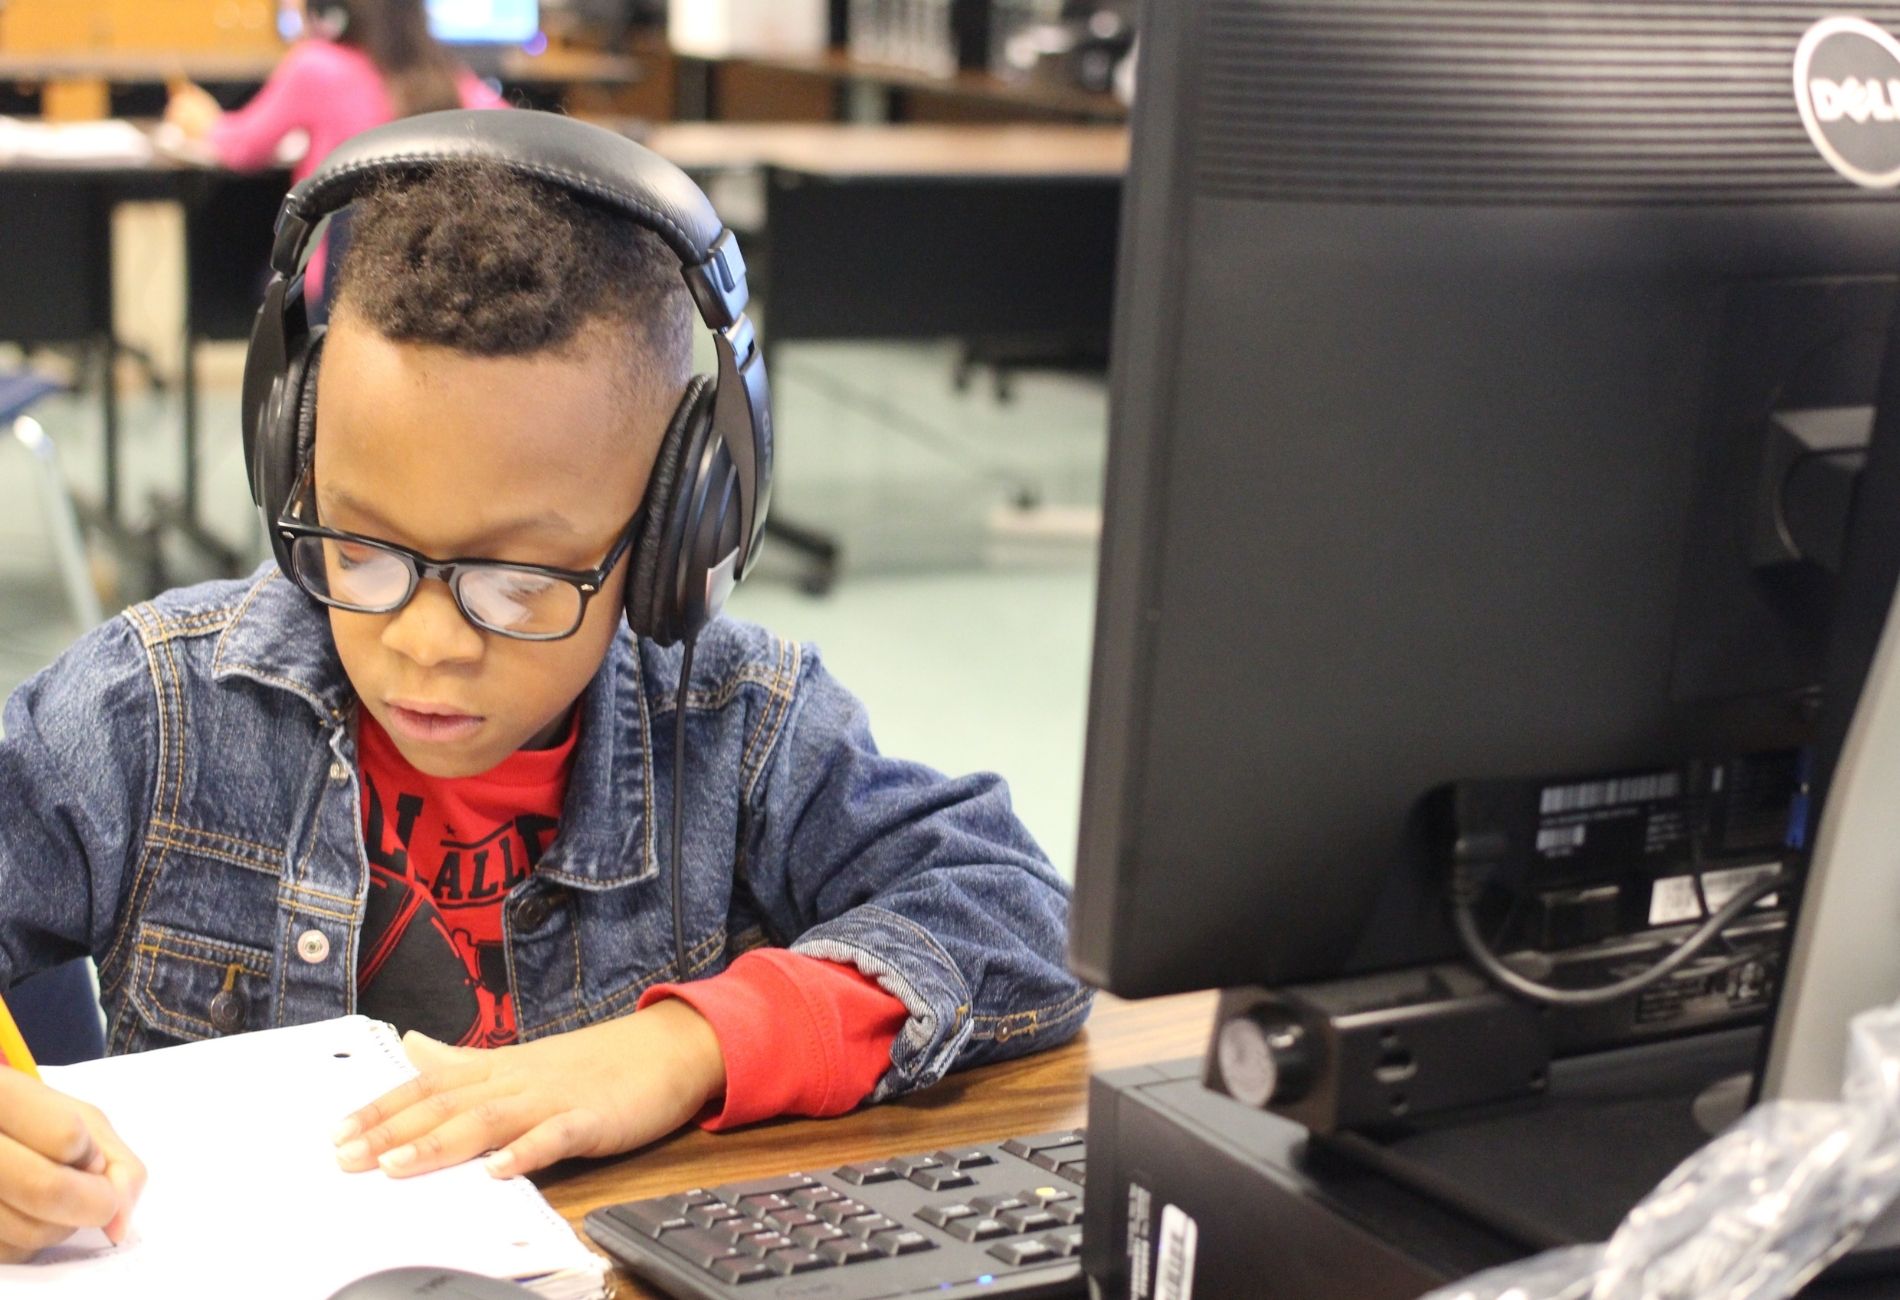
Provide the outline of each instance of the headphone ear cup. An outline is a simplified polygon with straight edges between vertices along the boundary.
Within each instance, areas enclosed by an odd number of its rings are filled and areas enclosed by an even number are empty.
[[[625,593],[627,617],[633,632],[665,646],[680,640],[680,614],[670,583],[689,521],[684,518],[691,487],[688,467],[711,430],[714,385],[709,376],[700,375],[691,381],[664,436],[645,494],[645,520],[633,547]]]
[[[320,326],[290,361],[260,427],[257,454],[255,496],[278,566],[287,577],[291,571],[290,547],[275,528],[276,519],[283,509],[314,446],[317,390],[325,333]]]

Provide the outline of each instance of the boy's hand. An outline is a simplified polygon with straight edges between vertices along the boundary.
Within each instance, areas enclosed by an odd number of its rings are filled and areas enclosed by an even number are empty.
[[[21,1072],[0,1067],[0,1264],[19,1262],[85,1228],[101,1227],[115,1244],[123,1240],[131,1211],[144,1185],[147,1172],[96,1108],[68,1097]]]
[[[605,1156],[633,1149],[679,1128],[725,1088],[724,1063],[712,1027],[684,1001],[669,998],[633,1015],[536,1041],[490,1050],[451,1048],[413,1032],[404,1036],[405,1049],[422,1074],[347,1117],[336,1133],[339,1163],[349,1171],[379,1167],[393,1176],[407,1176],[455,1164],[493,1150],[485,1165],[498,1178],[526,1173],[572,1156]]]
[[[164,120],[178,129],[189,139],[200,140],[209,135],[212,128],[223,115],[222,107],[206,90],[188,81],[179,78],[171,83],[169,100],[164,114]]]

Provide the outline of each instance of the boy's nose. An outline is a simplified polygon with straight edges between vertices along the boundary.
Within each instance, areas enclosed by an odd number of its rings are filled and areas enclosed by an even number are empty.
[[[424,579],[419,584],[410,602],[391,616],[382,633],[381,640],[385,647],[425,667],[474,661],[480,657],[484,646],[482,634],[462,614],[446,584],[436,579]]]

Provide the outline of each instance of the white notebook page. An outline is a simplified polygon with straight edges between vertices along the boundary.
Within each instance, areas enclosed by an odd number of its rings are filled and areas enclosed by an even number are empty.
[[[321,1300],[360,1275],[402,1265],[447,1266],[526,1281],[550,1297],[602,1296],[606,1263],[590,1252],[527,1179],[495,1180],[476,1162],[404,1180],[339,1169],[330,1134],[345,1114],[414,1075],[392,1027],[359,1015],[310,1025],[258,1032],[42,1071],[48,1085],[97,1105],[147,1166],[150,1180],[134,1213],[129,1241],[114,1249],[98,1231],[82,1234],[25,1265],[0,1266],[0,1292],[39,1287],[48,1296],[192,1295],[205,1297],[271,1295],[276,1300]]]

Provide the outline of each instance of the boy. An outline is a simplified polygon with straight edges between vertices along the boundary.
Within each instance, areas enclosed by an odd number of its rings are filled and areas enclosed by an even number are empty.
[[[0,986],[81,952],[97,958],[114,1052],[358,1011],[395,1021],[421,1074],[337,1130],[342,1166],[403,1176],[482,1155],[497,1177],[636,1148],[695,1118],[715,1129],[779,1114],[831,1114],[932,1083],[947,1070],[1051,1045],[1076,1032],[1089,998],[1063,966],[1064,890],[991,777],[951,779],[877,753],[860,708],[806,649],[725,620],[704,631],[691,664],[683,772],[668,746],[682,656],[630,635],[621,610],[626,559],[665,424],[689,384],[691,318],[677,258],[649,232],[560,190],[486,164],[456,163],[383,187],[357,205],[318,377],[314,454],[284,511],[328,530],[329,584],[392,582],[386,614],[319,606],[304,569],[172,592],[92,633],[8,701],[0,753]],[[84,1226],[123,1234],[144,1172],[102,1115],[0,1069],[0,1259],[20,1259]],[[513,608],[505,585],[476,593],[391,568],[389,549],[610,574],[546,640],[498,633]],[[674,781],[685,783],[682,861],[669,861]],[[678,883],[687,970],[677,969],[671,890]]]

